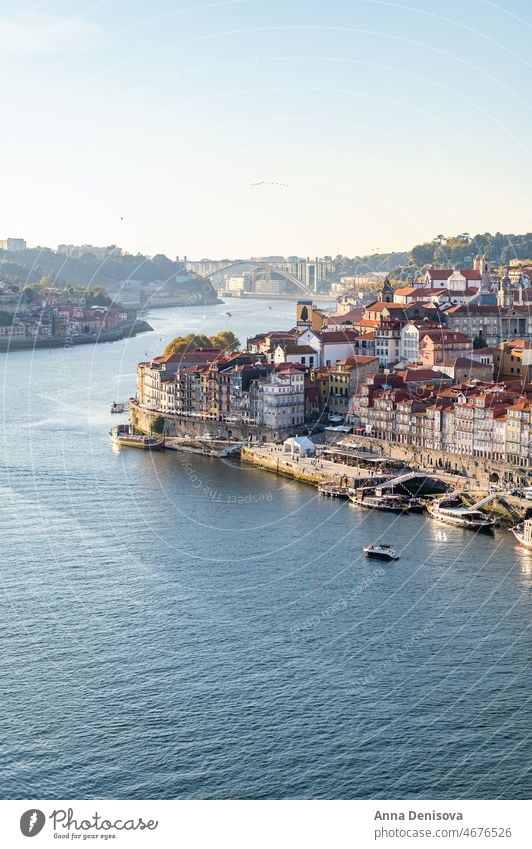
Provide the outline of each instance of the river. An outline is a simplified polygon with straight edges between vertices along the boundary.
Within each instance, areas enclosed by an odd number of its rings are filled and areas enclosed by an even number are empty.
[[[294,303],[228,301],[225,305],[153,311],[147,316],[155,332],[110,344],[0,355],[4,387],[1,441],[2,587],[0,602],[2,693],[0,792],[3,798],[522,798],[530,797],[530,643],[532,556],[518,548],[505,530],[491,537],[439,526],[423,515],[391,518],[319,497],[315,489],[231,462],[166,452],[160,455],[114,449],[109,443],[109,404],[134,394],[136,361],[158,353],[175,334],[233,329],[241,341],[259,331],[293,326]],[[402,552],[397,563],[382,566],[363,559],[360,546],[380,539],[393,542]]]

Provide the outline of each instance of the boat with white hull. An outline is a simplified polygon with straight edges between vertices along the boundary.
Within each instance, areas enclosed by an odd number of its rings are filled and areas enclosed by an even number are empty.
[[[363,548],[363,552],[367,557],[375,559],[387,560],[389,561],[398,559],[399,555],[397,551],[392,545],[382,543],[384,544],[368,545]]]
[[[488,516],[478,509],[463,507],[461,499],[453,498],[444,498],[426,505],[427,509],[432,518],[443,523],[477,531],[491,531],[496,525],[496,519]]]
[[[109,433],[112,443],[122,447],[128,447],[139,448],[144,450],[155,451],[163,450],[165,446],[165,442],[164,437],[155,437],[140,433],[136,433],[128,424],[114,426]]]
[[[349,491],[350,491],[348,487],[339,485],[334,483],[323,483],[318,486],[318,490],[319,494],[330,497],[334,498],[347,499],[349,496]]]
[[[379,495],[359,492],[357,493],[349,493],[350,502],[369,509],[375,509],[400,513],[409,512],[412,508],[412,500],[406,496],[392,494],[386,495]]]
[[[528,549],[532,549],[532,519],[526,519],[520,524],[509,529],[514,534],[520,545]]]

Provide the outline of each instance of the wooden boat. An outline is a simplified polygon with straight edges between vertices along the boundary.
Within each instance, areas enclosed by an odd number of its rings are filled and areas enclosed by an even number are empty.
[[[518,525],[509,529],[514,535],[520,544],[521,545],[528,549],[532,549],[532,519],[527,519]]]
[[[318,486],[318,492],[323,495],[335,498],[347,499],[349,496],[349,488],[347,487],[332,483],[323,483]]]
[[[114,426],[109,433],[112,443],[122,447],[130,447],[153,451],[164,450],[164,437],[156,437],[134,432],[129,424],[125,424]]]
[[[359,491],[358,493],[349,493],[349,499],[356,504],[371,509],[375,509],[402,513],[407,512],[411,509],[410,498],[402,495],[377,495],[370,491],[369,492]]]
[[[371,545],[365,546],[363,549],[364,554],[369,557],[374,559],[395,560],[399,558],[399,555],[397,551],[392,545],[382,543],[384,544]]]
[[[478,531],[490,531],[496,526],[496,519],[488,516],[478,509],[463,507],[461,497],[450,496],[442,498],[426,505],[430,516],[436,520],[447,524]]]

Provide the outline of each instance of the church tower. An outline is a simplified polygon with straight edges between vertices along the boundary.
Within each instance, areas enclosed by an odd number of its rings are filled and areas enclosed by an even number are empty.
[[[492,261],[484,254],[482,255],[476,255],[474,262],[474,270],[479,271],[481,275],[481,289],[485,291],[491,291],[492,287],[492,280],[493,272]]]
[[[382,287],[379,291],[379,301],[386,303],[392,303],[394,300],[394,290],[392,286],[388,277],[386,277]]]
[[[504,277],[500,280],[497,295],[497,302],[499,307],[505,309],[513,307],[513,297],[511,281],[507,269]]]

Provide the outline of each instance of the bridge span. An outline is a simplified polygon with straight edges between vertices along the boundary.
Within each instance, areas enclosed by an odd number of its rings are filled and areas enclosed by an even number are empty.
[[[266,270],[274,272],[289,282],[310,298],[314,297],[316,293],[297,277],[281,269],[274,264],[263,261],[253,261],[240,260],[231,262],[216,269],[206,276],[210,278],[219,273],[234,269],[246,267],[251,270],[256,269]]]

